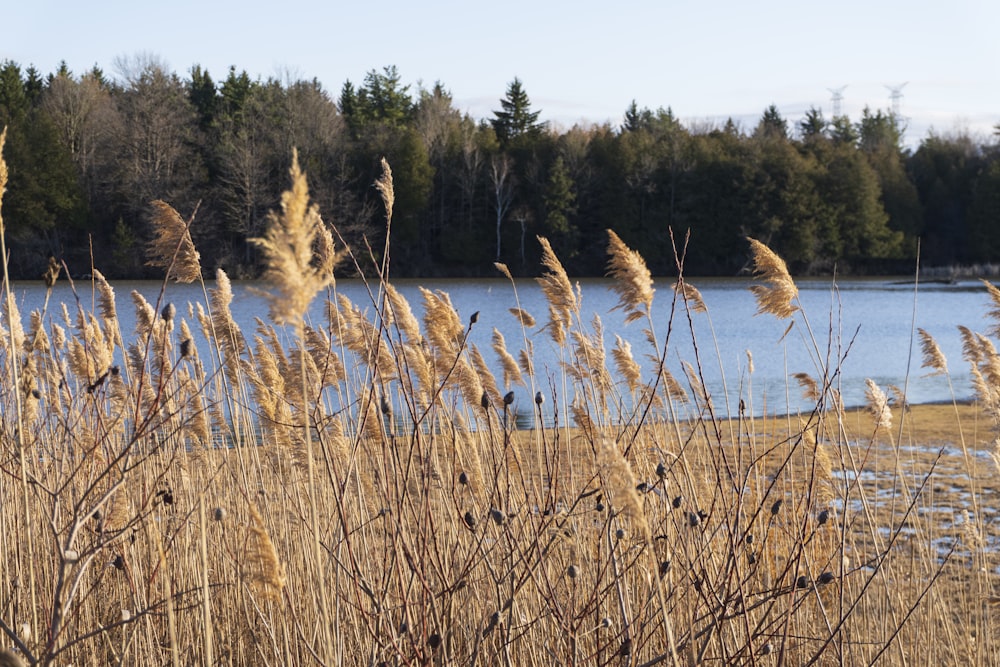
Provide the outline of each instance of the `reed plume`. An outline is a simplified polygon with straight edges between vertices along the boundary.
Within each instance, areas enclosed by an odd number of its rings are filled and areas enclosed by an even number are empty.
[[[503,381],[504,385],[509,387],[518,384],[526,387],[521,371],[515,358],[508,352],[504,336],[498,329],[494,328],[492,335],[492,348],[496,353],[500,361],[503,372]]]
[[[673,284],[672,288],[684,301],[693,313],[703,313],[707,312],[707,307],[699,290],[685,280],[682,280]]]
[[[616,343],[612,351],[612,355],[618,372],[625,381],[630,391],[636,391],[640,385],[641,377],[641,368],[632,355],[631,344],[616,334],[615,337]]]
[[[607,251],[610,257],[607,266],[607,275],[615,279],[612,288],[619,296],[619,303],[613,308],[623,310],[626,314],[625,322],[628,323],[649,315],[654,293],[653,280],[644,260],[638,252],[628,247],[614,231],[607,230],[609,240]]]
[[[610,439],[601,438],[598,454],[601,467],[604,487],[616,507],[621,510],[639,532],[647,544],[652,544],[652,534],[636,488],[636,479],[629,463]]]
[[[922,366],[932,370],[932,375],[948,373],[946,358],[935,340],[926,330],[919,328],[917,330],[921,340],[921,347],[923,359]]]
[[[981,362],[983,357],[982,349],[974,332],[962,325],[958,325],[959,330],[962,343],[962,355],[963,359],[975,365]]]
[[[439,352],[438,361],[442,364],[450,365],[464,342],[465,336],[465,326],[451,302],[450,297],[447,293],[440,290],[433,291],[420,287],[424,302],[424,323],[428,340],[433,348]]]
[[[399,330],[409,342],[417,343],[422,340],[419,322],[413,313],[408,301],[403,296],[391,283],[384,283],[386,299],[389,305],[388,311]]]
[[[991,304],[991,309],[987,311],[987,317],[991,319],[996,323],[988,332],[994,336],[1000,336],[1000,288],[998,288],[989,281],[982,279],[981,281],[987,289]]]
[[[571,325],[573,316],[578,310],[579,306],[577,296],[563,267],[554,253],[549,242],[545,237],[537,236],[538,240],[542,247],[542,264],[547,270],[542,276],[536,279],[549,304],[550,321],[547,325],[551,337],[557,345],[563,345],[566,340],[566,332]]]
[[[756,239],[749,238],[754,264],[753,276],[768,285],[754,285],[749,288],[755,296],[758,306],[757,314],[769,313],[781,319],[790,318],[799,307],[792,302],[798,297],[798,290],[787,269],[785,262],[767,246]]]
[[[0,133],[0,203],[2,203],[3,197],[6,191],[6,187],[8,180],[8,169],[7,164],[3,156],[6,138],[7,128],[5,125],[3,129]],[[2,206],[0,206],[0,231],[4,230],[3,229]]]
[[[892,414],[888,404],[888,398],[884,391],[870,378],[866,378],[866,392],[867,406],[869,411],[873,416],[875,428],[889,430],[892,426]]]
[[[331,280],[332,265],[317,266],[315,248],[324,224],[320,216],[318,206],[310,203],[306,177],[299,167],[297,151],[293,151],[292,165],[290,169],[291,189],[284,192],[281,199],[281,213],[271,212],[268,217],[268,227],[264,237],[250,240],[262,250],[266,265],[264,277],[275,290],[266,295],[269,301],[271,318],[278,324],[301,324],[309,305],[317,292],[327,286]]]
[[[802,372],[793,374],[793,376],[803,390],[803,397],[808,400],[818,402],[820,398],[819,386],[815,379],[811,377],[808,373]]]
[[[379,193],[383,203],[386,212],[387,224],[391,224],[391,222],[394,206],[394,185],[392,173],[390,166],[386,159],[383,157],[380,162],[382,169],[382,173],[375,181],[374,186]]]
[[[517,307],[513,307],[508,310],[519,321],[521,325],[527,328],[533,328],[536,324],[535,318],[527,311]]]
[[[275,547],[265,527],[263,519],[254,504],[251,501],[248,505],[252,521],[248,527],[250,532],[247,554],[250,571],[250,583],[264,598],[274,601],[280,601],[281,592],[286,582],[285,567],[279,558]]]
[[[190,233],[190,227],[193,217],[186,223],[173,207],[161,200],[154,200],[151,204],[151,225],[154,231],[154,236],[147,248],[148,259],[147,265],[164,269],[168,280],[183,283],[189,283],[201,278],[200,254],[195,248]]]

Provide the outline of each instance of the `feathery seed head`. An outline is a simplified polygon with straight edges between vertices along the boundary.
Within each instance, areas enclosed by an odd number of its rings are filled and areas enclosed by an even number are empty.
[[[947,374],[947,365],[945,357],[943,353],[933,337],[925,329],[919,328],[917,330],[921,340],[921,347],[923,358],[922,367],[926,367],[932,369],[932,375],[937,374]]]
[[[187,223],[172,206],[161,200],[151,201],[152,213],[151,220],[154,231],[154,237],[148,247],[148,265],[164,269],[167,273],[167,279],[183,283],[189,283],[201,278],[200,253],[196,250],[190,235],[190,227],[193,217]]]
[[[609,241],[607,251],[610,257],[607,267],[607,274],[615,280],[612,287],[619,294],[619,302],[614,309],[623,309],[626,313],[626,323],[636,320],[649,313],[654,295],[653,280],[642,256],[636,251],[628,247],[615,232],[608,229]]]
[[[673,284],[672,289],[679,294],[694,313],[702,313],[707,312],[707,307],[699,290],[685,280],[682,280]]]
[[[262,251],[266,261],[265,279],[276,289],[267,295],[272,319],[278,324],[301,323],[310,303],[317,292],[332,281],[331,266],[317,266],[314,249],[324,224],[316,204],[310,204],[306,177],[299,167],[297,152],[293,151],[292,165],[290,169],[291,189],[284,192],[281,199],[281,213],[271,212],[268,217],[268,227],[264,237],[251,239]]]
[[[790,318],[799,307],[792,302],[798,297],[798,290],[791,277],[783,260],[767,246],[756,239],[748,238],[750,242],[754,265],[753,275],[769,285],[753,285],[750,289],[754,294],[758,304],[757,314],[770,313],[781,319]]]
[[[379,193],[384,205],[386,213],[387,224],[391,223],[394,204],[394,187],[392,173],[390,166],[384,156],[381,160],[382,173],[376,180],[374,186]]]
[[[550,322],[547,326],[554,342],[558,345],[562,345],[565,341],[567,329],[571,326],[573,315],[578,312],[579,306],[577,296],[563,267],[554,253],[549,242],[545,237],[537,236],[538,240],[542,247],[542,264],[548,271],[536,279],[549,303]]]
[[[888,398],[884,391],[870,378],[866,378],[866,396],[868,403],[869,412],[873,415],[876,429],[883,428],[887,430],[891,428],[892,422],[892,416],[891,411],[888,405]]]

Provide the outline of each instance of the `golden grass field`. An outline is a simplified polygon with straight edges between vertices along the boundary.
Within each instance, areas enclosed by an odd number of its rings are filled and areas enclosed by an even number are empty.
[[[95,268],[93,281],[74,287],[94,297],[21,315],[5,277],[0,326],[0,573],[0,665],[863,665],[1000,664],[997,630],[997,420],[1000,413],[1000,358],[988,335],[963,330],[966,361],[979,397],[974,404],[897,406],[871,381],[866,409],[845,411],[829,381],[799,376],[816,409],[800,415],[718,418],[693,358],[685,378],[640,373],[636,355],[666,356],[665,331],[693,336],[689,321],[705,310],[696,288],[679,277],[654,306],[652,282],[641,256],[609,232],[609,272],[631,326],[644,327],[650,348],[635,351],[618,339],[608,355],[598,322],[581,322],[577,292],[545,239],[541,285],[550,306],[546,317],[512,308],[526,335],[516,342],[494,335],[490,351],[468,343],[476,319],[460,320],[446,293],[424,290],[417,312],[391,285],[391,246],[371,252],[378,270],[366,304],[332,296],[333,267],[355,259],[309,203],[306,179],[293,156],[290,187],[258,245],[267,261],[271,311],[250,333],[232,321],[230,280],[221,270],[200,303],[172,304],[170,280],[201,281],[202,269],[185,220],[165,202],[154,202],[150,260],[165,271],[162,297],[152,304],[136,293],[123,300]],[[783,260],[751,239],[760,315],[809,324]],[[560,377],[536,376],[528,332],[543,331],[565,354]],[[393,181],[386,164],[377,184],[391,237]],[[925,364],[933,373],[944,365],[933,340],[921,332]],[[533,409],[538,428],[520,428],[513,407]],[[137,330],[121,332],[117,311],[135,308]],[[323,322],[305,320],[314,299],[327,299]],[[53,261],[45,282],[60,280],[63,267]],[[487,353],[500,360],[502,376],[491,374]],[[6,185],[6,167],[0,158],[0,194]],[[0,255],[7,251],[0,217]]]

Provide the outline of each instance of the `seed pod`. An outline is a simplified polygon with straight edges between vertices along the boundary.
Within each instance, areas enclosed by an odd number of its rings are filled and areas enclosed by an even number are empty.
[[[656,473],[657,477],[661,479],[665,478],[667,472],[667,468],[663,462],[659,462],[656,468]]]
[[[576,579],[578,575],[578,568],[574,565],[570,565],[567,569],[567,576],[571,579]]]
[[[497,626],[500,620],[500,612],[494,612],[491,616],[487,626],[483,629],[482,634],[484,638],[490,634]]]
[[[471,529],[475,529],[477,522],[475,517],[471,513],[471,511],[467,511],[464,516],[464,521],[467,526]]]
[[[494,508],[490,510],[490,515],[493,521],[498,525],[503,525],[506,518],[505,514],[499,509]]]
[[[777,499],[772,505],[770,511],[772,515],[776,515],[779,512],[783,502],[783,499]]]
[[[619,652],[620,657],[626,657],[631,655],[632,651],[632,640],[629,638],[625,638],[621,645]]]
[[[671,564],[671,560],[664,560],[659,563],[658,572],[661,577],[665,576],[668,572],[670,568]]]
[[[796,584],[797,588],[808,588],[810,583],[808,577],[804,575],[798,577]]]
[[[428,638],[428,644],[431,649],[435,650],[441,645],[442,641],[441,635],[437,633],[432,633]]]
[[[470,317],[469,325],[470,327],[473,325],[477,323],[479,316],[479,311],[475,311]]]
[[[481,398],[481,407],[484,409],[489,409],[490,405],[489,397],[486,391],[483,391]]]
[[[698,514],[693,512],[688,512],[688,522],[690,527],[697,527],[701,522],[701,518]]]
[[[624,538],[625,536],[625,532],[622,528],[618,528],[615,533],[615,537],[620,540]]]
[[[535,403],[540,406],[544,403],[545,399],[544,395],[541,391],[537,391],[535,396],[534,399]]]
[[[818,514],[817,521],[819,525],[823,525],[828,522],[829,518],[829,511],[825,509]]]
[[[679,495],[673,499],[672,504],[673,508],[677,509],[680,508],[683,502],[683,496]]]
[[[468,478],[467,474],[463,471],[459,474],[458,480],[460,484],[464,486],[468,484]]]
[[[513,391],[509,391],[504,395],[503,400],[504,405],[507,406],[511,405],[514,401],[515,395]]]
[[[758,652],[759,655],[769,655],[773,650],[771,643],[767,643],[762,646]]]
[[[835,578],[834,574],[828,571],[822,573],[819,577],[817,581],[819,584],[824,585],[831,583]]]

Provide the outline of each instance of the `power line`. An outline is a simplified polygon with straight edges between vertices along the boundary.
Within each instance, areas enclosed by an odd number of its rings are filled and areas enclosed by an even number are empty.
[[[831,98],[833,105],[833,117],[838,118],[841,114],[841,102],[843,99],[843,91],[846,89],[847,85],[845,85],[835,89],[830,88],[826,89],[833,94]]]
[[[885,86],[890,92],[891,111],[894,116],[899,117],[900,115],[900,103],[903,97],[902,90],[909,82],[904,82],[904,83],[894,86],[887,85]]]

